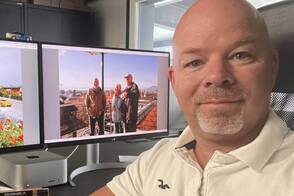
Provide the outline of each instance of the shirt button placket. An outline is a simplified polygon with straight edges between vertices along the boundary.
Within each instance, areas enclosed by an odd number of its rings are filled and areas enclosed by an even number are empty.
[[[195,196],[201,196],[200,192],[202,184],[202,174],[198,171],[196,171],[196,173],[193,178],[194,179],[190,181],[189,186],[188,185],[190,192],[189,190],[190,194],[188,195]]]

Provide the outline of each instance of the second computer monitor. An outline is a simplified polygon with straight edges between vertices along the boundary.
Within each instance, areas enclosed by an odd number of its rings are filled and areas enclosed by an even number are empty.
[[[22,150],[27,150],[35,148],[43,148],[42,127],[42,100],[40,99],[41,95],[41,87],[39,84],[40,79],[39,77],[40,69],[38,57],[38,44],[34,42],[25,42],[4,40],[0,40],[0,153],[5,152],[12,152]]]
[[[42,44],[43,75],[44,97],[44,111],[45,143],[50,145],[72,143],[87,143],[96,141],[144,137],[164,134],[168,134],[168,94],[169,90],[168,83],[167,72],[169,64],[169,53],[146,51],[99,48],[93,48],[48,44]]]

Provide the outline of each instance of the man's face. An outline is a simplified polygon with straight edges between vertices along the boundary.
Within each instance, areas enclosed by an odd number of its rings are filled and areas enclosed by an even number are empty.
[[[94,87],[96,87],[96,89],[99,85],[99,81],[100,80],[96,79],[94,81]]]
[[[118,86],[117,84],[114,90],[114,92],[116,96],[120,94],[121,90],[121,85],[119,84]]]
[[[133,80],[131,76],[129,76],[125,78],[126,80],[127,85],[131,85]]]
[[[191,128],[196,130],[200,130],[204,133],[223,135],[229,135],[236,134],[242,131],[247,131],[258,128],[265,119],[268,112],[268,106],[270,93],[273,86],[277,70],[275,53],[269,47],[269,45],[263,37],[262,31],[254,22],[250,21],[244,22],[242,18],[236,17],[224,20],[217,18],[204,19],[195,23],[190,17],[184,26],[183,30],[178,30],[174,40],[174,61],[175,65],[169,72],[172,85],[182,110]]]

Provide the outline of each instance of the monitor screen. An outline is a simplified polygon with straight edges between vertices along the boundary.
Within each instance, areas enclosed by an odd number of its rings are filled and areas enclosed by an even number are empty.
[[[38,44],[36,43],[0,40],[0,152],[4,152],[32,148],[42,148],[42,139],[40,130],[41,126],[39,83]]]
[[[44,95],[44,116],[45,144],[52,145],[79,143],[88,143],[100,141],[118,140],[145,137],[149,137],[168,134],[168,99],[169,85],[167,75],[169,63],[169,53],[160,52],[102,48],[93,48],[48,44],[42,44],[43,77]]]

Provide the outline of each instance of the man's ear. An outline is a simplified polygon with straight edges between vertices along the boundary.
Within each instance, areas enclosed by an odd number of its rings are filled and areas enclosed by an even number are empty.
[[[174,69],[175,68],[171,65],[168,70],[168,78],[171,83],[173,89],[174,89],[175,83]]]

